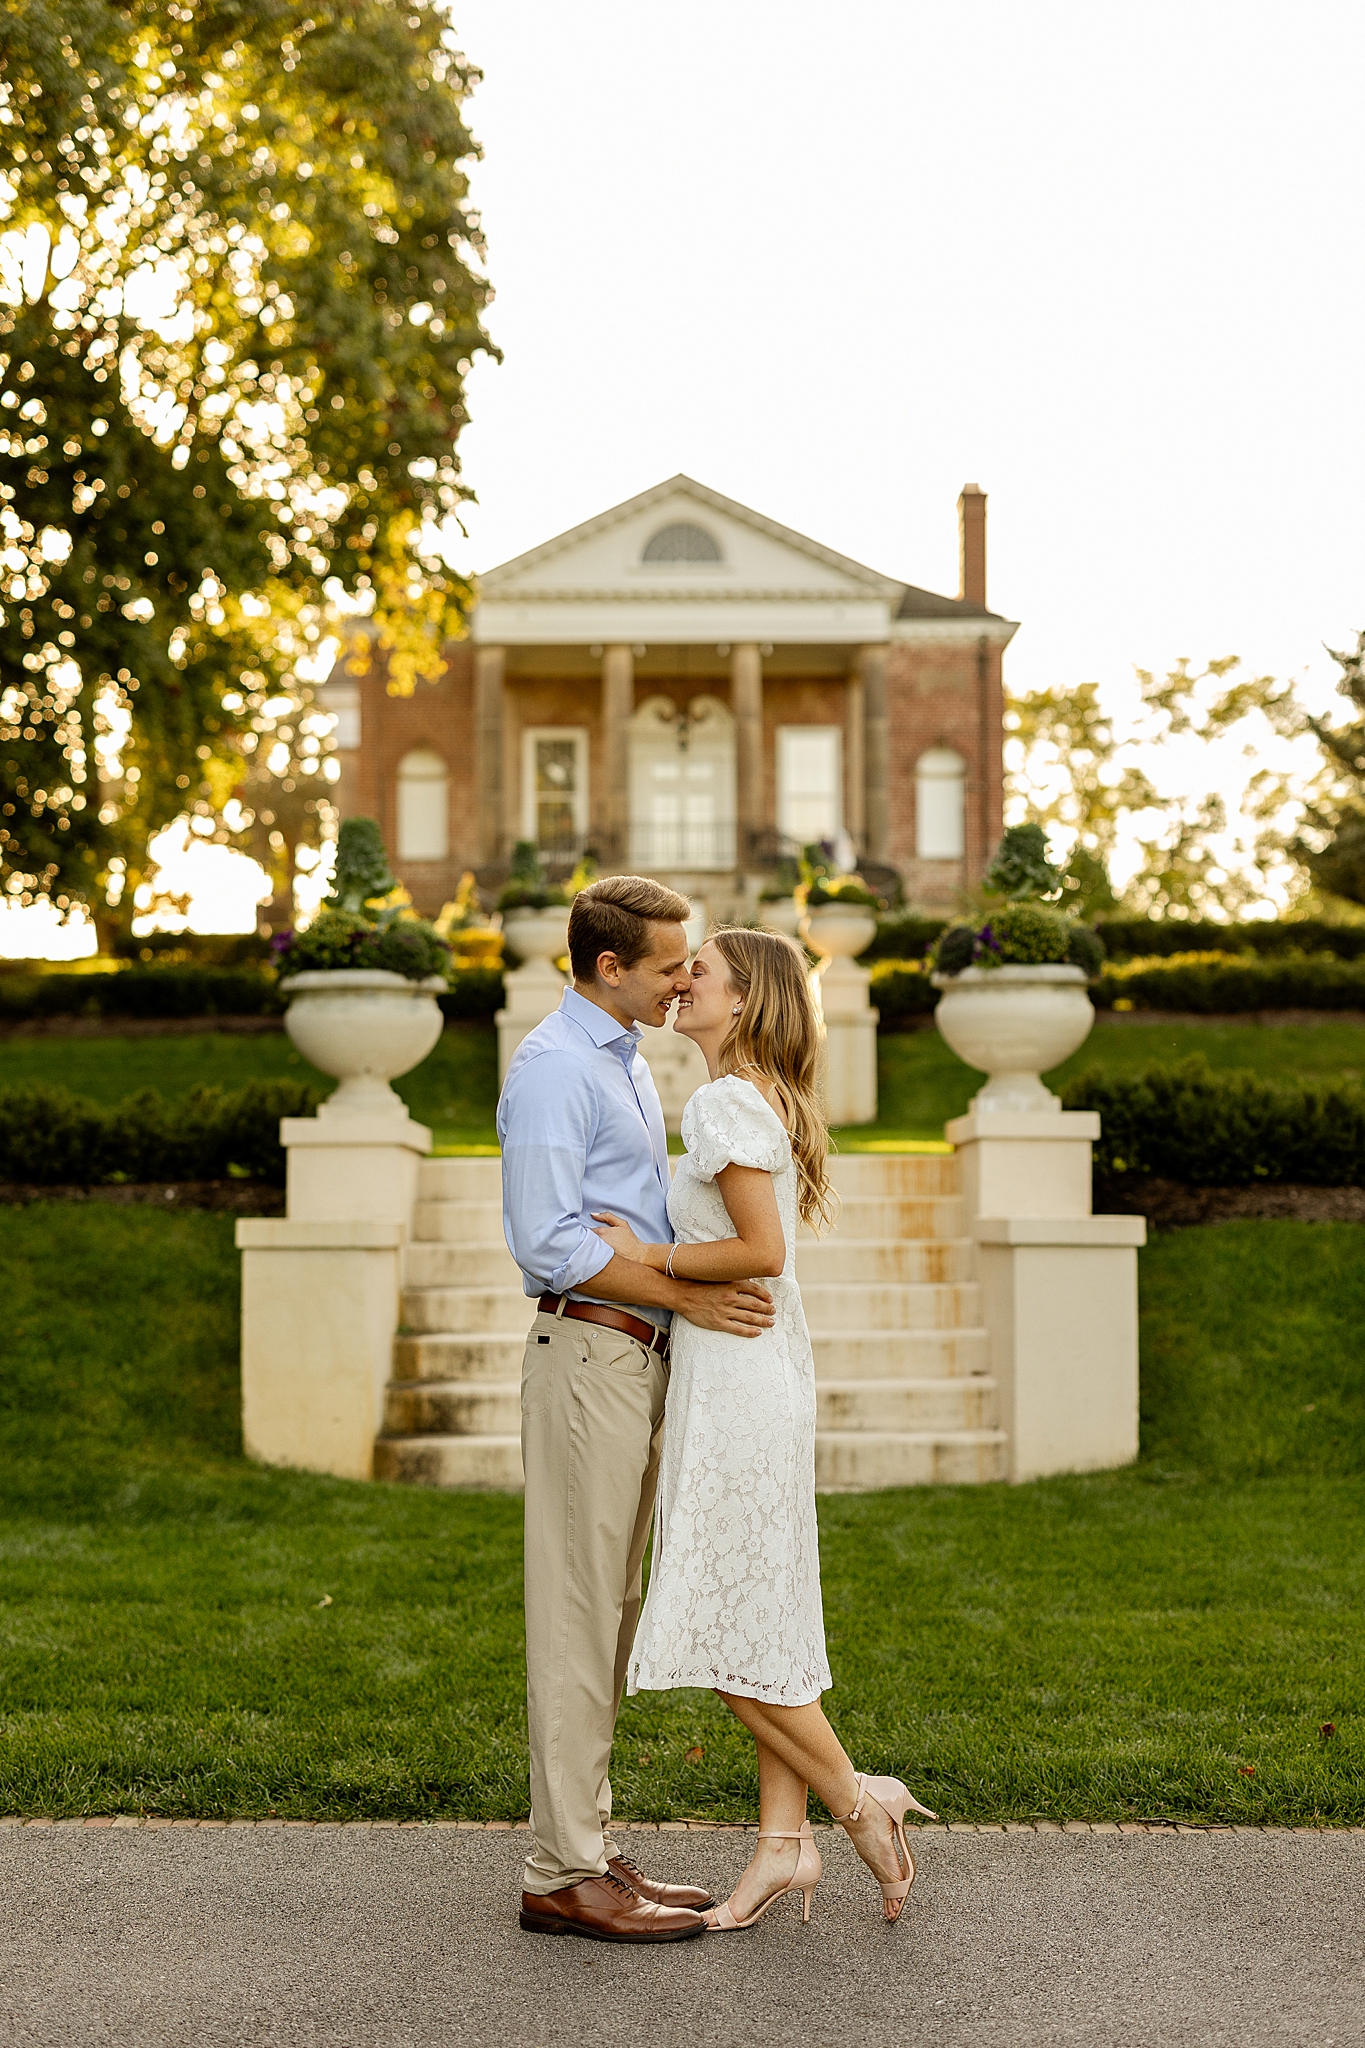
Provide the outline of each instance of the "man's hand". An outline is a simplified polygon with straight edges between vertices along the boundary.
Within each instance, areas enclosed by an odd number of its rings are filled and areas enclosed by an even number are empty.
[[[724,1284],[683,1283],[684,1299],[674,1303],[674,1312],[698,1327],[744,1337],[757,1337],[774,1324],[775,1312],[770,1294],[759,1282],[750,1280]]]

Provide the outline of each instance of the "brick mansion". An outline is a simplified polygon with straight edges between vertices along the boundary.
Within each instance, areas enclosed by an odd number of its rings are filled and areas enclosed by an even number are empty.
[[[343,656],[317,701],[337,718],[341,813],[379,819],[397,871],[420,909],[431,913],[452,895],[465,868],[491,888],[503,878],[514,842],[532,839],[555,874],[589,851],[602,869],[651,872],[719,915],[744,914],[783,860],[812,839],[841,840],[871,879],[899,874],[909,903],[945,908],[982,873],[1002,826],[1003,651],[1017,627],[986,608],[985,494],[968,484],[959,499],[961,591],[948,598],[880,574],[681,475],[482,575],[468,640],[451,646],[442,677],[405,698],[388,694],[382,661]]]

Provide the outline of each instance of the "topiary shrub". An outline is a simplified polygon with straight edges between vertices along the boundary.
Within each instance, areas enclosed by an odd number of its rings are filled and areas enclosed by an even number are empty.
[[[391,871],[382,835],[375,820],[357,817],[343,821],[339,831],[332,891],[326,900],[328,907],[342,912],[361,913],[366,903],[387,896],[398,884]]]
[[[878,963],[871,970],[870,1000],[879,1012],[879,1029],[892,1032],[911,1028],[931,1016],[938,1000],[938,991],[934,986],[926,963],[892,959]]]

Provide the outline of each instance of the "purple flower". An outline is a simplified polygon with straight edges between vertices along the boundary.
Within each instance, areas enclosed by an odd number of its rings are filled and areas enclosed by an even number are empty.
[[[1002,950],[988,922],[982,928],[977,937],[975,952],[975,957],[979,959],[984,951],[989,950],[998,956]]]

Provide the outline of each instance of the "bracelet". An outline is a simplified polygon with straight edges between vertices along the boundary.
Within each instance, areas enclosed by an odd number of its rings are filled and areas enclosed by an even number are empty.
[[[673,1260],[680,1246],[675,1242],[669,1252],[665,1269],[667,1277],[671,1279],[682,1277],[675,1276],[673,1270]]]

